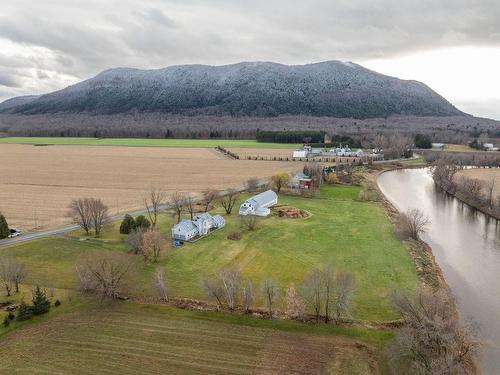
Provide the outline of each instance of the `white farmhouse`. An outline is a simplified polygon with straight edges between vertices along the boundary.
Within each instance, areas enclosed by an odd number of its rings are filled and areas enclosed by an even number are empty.
[[[203,213],[193,218],[193,220],[182,220],[172,228],[172,238],[176,240],[185,241],[189,241],[196,237],[202,237],[217,229],[221,228],[225,225],[225,221],[223,217],[219,215],[212,216],[208,213]]]
[[[243,203],[240,207],[239,211],[239,215],[245,216],[248,215],[263,216],[267,216],[271,213],[269,207],[270,207],[278,203],[278,196],[273,190],[269,190],[264,192],[250,198]]]

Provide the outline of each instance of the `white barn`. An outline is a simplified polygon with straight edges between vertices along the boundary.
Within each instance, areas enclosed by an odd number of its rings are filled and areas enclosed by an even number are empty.
[[[243,203],[240,207],[239,211],[239,215],[245,216],[248,215],[263,216],[267,216],[271,213],[269,207],[270,207],[278,203],[278,197],[276,193],[272,190],[268,190],[264,192],[250,198]]]
[[[210,233],[212,231],[224,227],[225,221],[221,215],[216,215],[212,216],[208,213],[203,213],[193,218],[193,220],[182,220],[172,228],[172,238],[176,240],[185,241],[189,241],[196,237],[201,237]]]

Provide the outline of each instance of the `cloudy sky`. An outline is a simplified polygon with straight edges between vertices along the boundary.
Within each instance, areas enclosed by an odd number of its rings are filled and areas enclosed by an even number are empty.
[[[45,93],[93,76],[107,68],[122,66],[144,68],[157,68],[184,63],[224,64],[242,61],[273,61],[288,64],[299,64],[336,59],[356,62],[385,74],[423,81],[465,111],[480,116],[500,119],[500,0],[313,0],[303,1],[281,0],[85,0],[0,0],[0,101],[19,95]]]

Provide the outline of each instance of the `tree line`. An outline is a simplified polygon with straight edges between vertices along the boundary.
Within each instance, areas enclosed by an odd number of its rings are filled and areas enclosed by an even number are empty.
[[[275,117],[227,116],[217,116],[199,115],[185,116],[161,113],[133,113],[109,115],[76,114],[24,115],[0,115],[0,132],[10,136],[92,137],[188,138],[255,139],[258,132],[265,130],[278,131],[285,129],[291,131],[304,131],[325,132],[331,135],[348,136],[360,142],[363,147],[372,147],[371,143],[376,135],[390,136],[397,133],[401,135],[413,137],[417,133],[428,136],[435,141],[445,140],[450,143],[465,144],[471,140],[485,134],[490,138],[500,138],[500,131],[497,121],[463,116],[445,117],[430,117],[398,116],[360,120],[349,118],[339,118],[283,115]]]

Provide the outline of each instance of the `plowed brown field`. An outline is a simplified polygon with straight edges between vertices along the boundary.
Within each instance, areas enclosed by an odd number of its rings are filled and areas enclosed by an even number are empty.
[[[268,162],[229,159],[212,149],[204,148],[172,148],[93,146],[42,146],[7,144],[1,144],[0,149],[0,209],[5,215],[10,225],[25,230],[33,229],[35,225],[41,229],[57,227],[70,222],[65,216],[68,205],[73,198],[86,197],[102,198],[109,207],[111,214],[122,212],[142,207],[142,198],[151,184],[163,186],[168,192],[180,191],[196,193],[208,188],[223,189],[239,185],[248,179],[254,177],[268,177],[278,170],[291,172],[302,168],[298,163]]]
[[[478,168],[476,169],[469,169],[458,172],[460,173],[458,174],[470,178],[478,179],[483,181],[488,184],[492,179],[495,179],[494,192],[494,196],[500,196],[500,168],[493,168],[489,169],[483,168]]]

